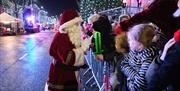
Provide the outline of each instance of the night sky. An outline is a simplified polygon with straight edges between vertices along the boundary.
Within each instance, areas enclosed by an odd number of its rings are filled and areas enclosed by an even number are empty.
[[[78,6],[76,2],[76,0],[39,0],[39,3],[43,6],[46,11],[48,11],[48,15],[51,15],[49,16],[54,15],[55,15],[59,16],[62,11],[66,9],[74,9],[78,10]]]

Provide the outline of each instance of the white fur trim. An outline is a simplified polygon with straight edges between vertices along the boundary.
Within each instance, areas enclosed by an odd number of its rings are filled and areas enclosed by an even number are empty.
[[[59,32],[62,33],[68,33],[64,31],[63,30],[63,29],[59,28]]]
[[[45,86],[44,91],[49,91],[51,90],[48,90],[48,86],[46,82]]]
[[[97,21],[100,16],[99,14],[95,14],[91,16],[88,18],[88,23],[92,23],[96,21]]]
[[[81,17],[77,17],[61,25],[59,29],[60,33],[64,28],[70,27],[68,26],[71,26],[76,23],[81,22],[83,21]]]
[[[77,48],[72,50],[75,52],[75,61],[74,66],[81,66],[85,64],[84,59],[84,52],[81,48]]]
[[[179,17],[180,15],[180,8],[178,8],[173,14],[174,17]]]
[[[123,19],[121,18],[127,17],[128,20],[130,17],[130,16],[126,14],[123,14],[119,16],[119,21]]]

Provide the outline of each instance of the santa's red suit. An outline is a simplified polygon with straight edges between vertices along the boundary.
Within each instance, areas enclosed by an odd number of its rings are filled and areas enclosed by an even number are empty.
[[[80,45],[83,44],[88,44],[90,43],[80,41],[80,27],[79,25],[82,20],[79,16],[77,12],[73,10],[65,10],[67,11],[63,12],[60,18],[60,27],[59,32],[56,33],[50,47],[50,56],[52,56],[54,60],[53,61],[50,66],[49,77],[47,84],[48,86],[48,90],[51,91],[77,91],[78,89],[78,81],[77,83],[78,70],[80,66],[84,65],[84,52],[88,47],[88,45]]]

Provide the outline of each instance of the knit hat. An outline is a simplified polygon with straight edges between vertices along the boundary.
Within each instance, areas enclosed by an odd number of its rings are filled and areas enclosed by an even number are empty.
[[[97,21],[100,16],[99,14],[93,14],[95,15],[91,15],[88,19],[88,23],[92,23],[96,21]]]
[[[79,16],[78,12],[72,9],[68,9],[70,10],[65,10],[60,16],[59,25],[60,23],[60,30],[64,30],[63,29],[71,26],[75,24],[75,23],[82,22],[83,21],[81,17]]]
[[[123,14],[119,16],[119,21],[122,22],[124,18],[125,19],[129,19],[130,17],[131,16],[127,14]]]

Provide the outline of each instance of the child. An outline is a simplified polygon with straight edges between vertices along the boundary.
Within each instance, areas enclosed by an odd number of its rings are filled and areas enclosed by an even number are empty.
[[[127,39],[127,34],[126,32],[122,32],[116,36],[115,39],[115,44],[117,55],[116,57],[115,57],[117,61],[115,63],[116,65],[115,66],[116,68],[114,74],[116,75],[112,77],[113,79],[113,77],[117,79],[114,80],[117,80],[116,85],[114,82],[112,86],[115,84],[115,86],[114,91],[128,91],[127,85],[126,85],[127,83],[125,75],[121,72],[121,64],[122,60],[128,59],[127,58],[127,56],[129,52],[129,45]]]
[[[121,54],[128,53],[129,49],[129,45],[128,45],[126,32],[121,32],[120,34],[115,37],[115,43],[116,51]]]
[[[132,91],[145,91],[147,85],[145,76],[146,72],[154,57],[157,53],[157,49],[155,45],[154,46],[152,40],[154,36],[154,29],[151,25],[145,24],[138,24],[129,29],[129,32],[127,33],[129,46],[131,51],[130,52],[128,55],[128,58],[123,60],[121,63],[121,70],[125,75],[127,78],[127,85],[129,90]]]

